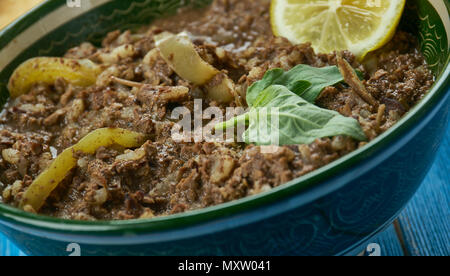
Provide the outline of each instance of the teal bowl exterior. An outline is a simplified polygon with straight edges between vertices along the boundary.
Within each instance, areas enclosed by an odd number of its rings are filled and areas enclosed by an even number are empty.
[[[140,221],[86,222],[68,221],[31,214],[0,204],[0,230],[28,255],[69,255],[72,248],[80,248],[82,255],[301,255],[343,255],[352,253],[392,222],[396,218],[416,192],[432,164],[449,122],[450,87],[449,44],[448,37],[450,32],[449,7],[447,1],[417,1],[408,1],[407,27],[417,32],[422,44],[422,50],[437,77],[437,81],[431,92],[398,124],[365,147],[327,166],[266,193],[209,208],[171,216]],[[45,3],[0,33],[0,95],[5,95],[5,87],[1,83],[5,83],[14,68],[25,59],[40,55],[61,55],[68,48],[86,40],[97,42],[106,32],[116,28],[131,28],[173,11],[185,1],[173,0],[111,1],[105,0],[89,1],[98,4],[77,12],[69,11],[70,20],[47,32],[31,43],[21,42],[21,35],[56,11],[65,10],[64,1],[55,0]],[[5,63],[6,51],[12,51],[11,43],[18,43],[17,48],[24,47]],[[190,1],[197,5],[205,5],[209,1]],[[134,13],[133,18],[127,17],[128,13]]]

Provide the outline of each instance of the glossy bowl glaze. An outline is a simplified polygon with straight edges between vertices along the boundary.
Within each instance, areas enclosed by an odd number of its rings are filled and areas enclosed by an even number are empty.
[[[422,51],[436,76],[437,81],[431,92],[396,125],[368,145],[318,170],[265,193],[217,206],[186,213],[146,220],[103,222],[86,222],[70,221],[33,215],[0,203],[0,230],[26,253],[34,255],[69,255],[72,249],[80,246],[82,255],[340,255],[352,253],[395,219],[415,193],[432,164],[449,120],[449,79],[450,25],[448,0],[409,0],[403,23],[404,27],[417,34],[421,42]],[[86,40],[98,44],[107,32],[117,29],[131,29],[150,22],[156,18],[174,13],[180,6],[191,3],[199,7],[209,4],[209,0],[136,0],[132,1],[104,0],[81,1],[81,7],[68,7],[65,0],[49,0],[0,32],[0,102],[6,100],[8,94],[5,85],[14,68],[26,59],[37,56],[60,56],[68,49]]]

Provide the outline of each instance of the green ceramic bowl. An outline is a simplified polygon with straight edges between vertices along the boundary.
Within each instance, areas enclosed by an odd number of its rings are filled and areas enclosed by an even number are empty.
[[[450,29],[449,2],[445,0],[408,0],[408,7],[403,19],[403,27],[416,34],[421,42],[421,48],[437,80],[431,92],[396,125],[365,147],[325,167],[268,192],[218,206],[171,216],[136,221],[92,222],[70,221],[30,214],[0,203],[0,230],[28,254],[39,255],[69,255],[72,249],[81,248],[81,255],[337,255],[351,253],[394,220],[414,194],[431,166],[449,120],[449,45]],[[132,0],[128,1],[110,0],[81,0],[81,7],[68,7],[66,3],[78,1],[50,0],[36,8],[5,29],[0,32],[0,101],[4,102],[9,97],[5,85],[14,69],[26,59],[37,56],[57,56],[84,41],[90,41],[98,45],[107,32],[117,29],[131,29],[150,23],[153,19],[172,14],[181,6],[192,3],[198,7],[209,5],[209,0]]]

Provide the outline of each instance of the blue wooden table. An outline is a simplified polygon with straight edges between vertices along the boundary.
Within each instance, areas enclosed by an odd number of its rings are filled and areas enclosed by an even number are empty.
[[[392,256],[450,256],[450,145],[450,127],[447,127],[446,136],[440,149],[436,160],[420,189],[396,222],[382,234],[373,241],[381,246],[381,254]]]
[[[420,189],[398,220],[384,232],[370,242],[379,244],[382,256],[450,256],[450,164],[450,126],[446,133],[446,137],[440,149],[436,160],[433,166]],[[25,256],[22,252],[4,237],[0,233],[0,256]]]

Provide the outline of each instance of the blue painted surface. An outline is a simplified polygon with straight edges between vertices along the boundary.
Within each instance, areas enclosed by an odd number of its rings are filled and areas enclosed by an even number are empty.
[[[426,179],[426,185],[422,186],[418,193],[405,211],[401,215],[399,220],[409,255],[432,256],[441,255],[450,256],[450,155],[450,129],[448,127],[445,139],[435,163],[428,175]]]
[[[398,235],[393,227],[390,228],[372,242],[380,243],[383,255],[394,256],[402,255],[421,256],[450,256],[450,161],[450,127],[447,127],[446,136],[440,149],[436,160],[434,164],[421,187],[399,219],[399,224],[403,241],[404,249],[401,248],[402,243],[398,240]]]
[[[380,252],[381,256],[403,256],[405,255],[395,229],[393,225],[390,226],[390,227],[377,237],[369,242],[374,243],[376,243],[380,245]]]
[[[450,179],[450,171],[449,167],[450,159],[450,126],[446,133],[446,137],[441,147],[437,158],[432,168],[424,182],[421,188],[400,217],[399,222],[400,229],[403,242],[398,238],[398,234],[393,226],[390,227],[371,242],[380,244],[381,248],[381,254],[387,256],[401,256],[406,254],[413,255],[450,255]],[[0,234],[0,256],[21,256],[25,255],[9,241]]]

